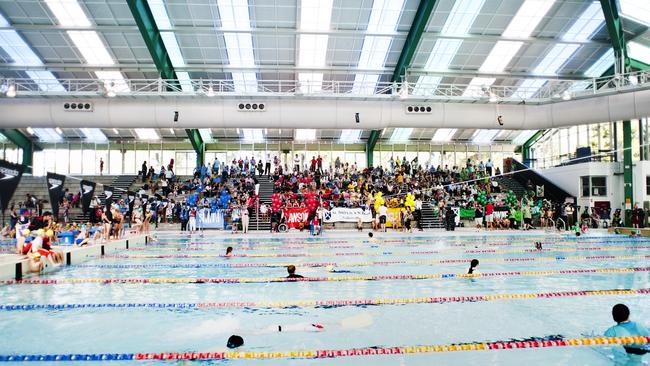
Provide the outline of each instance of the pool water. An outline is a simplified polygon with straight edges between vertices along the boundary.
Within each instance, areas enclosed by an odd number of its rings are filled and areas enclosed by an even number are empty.
[[[33,279],[56,280],[60,283],[14,284],[0,285],[0,355],[191,352],[222,352],[231,333],[243,336],[245,343],[241,350],[254,352],[308,350],[330,350],[373,347],[394,347],[504,341],[537,338],[577,338],[601,334],[613,323],[610,313],[612,305],[623,302],[630,307],[633,319],[648,327],[650,323],[650,296],[647,292],[602,294],[602,290],[625,289],[641,290],[650,288],[650,240],[595,233],[580,237],[540,231],[514,234],[467,231],[454,233],[430,232],[413,234],[377,233],[372,241],[365,232],[331,232],[316,238],[297,233],[284,236],[265,234],[234,235],[210,231],[201,236],[169,232],[157,233],[157,240],[145,247],[122,251],[116,256],[99,257]],[[225,360],[200,361],[204,364],[327,365],[371,364],[376,365],[486,364],[517,365],[611,365],[623,361],[619,347],[556,347],[534,349],[361,356],[319,359]],[[298,273],[318,281],[283,282],[287,264],[296,264]],[[572,291],[596,291],[587,295],[514,298],[518,294],[540,294]],[[186,364],[190,361],[111,361],[106,364]],[[147,279],[153,283],[74,282],[70,280],[104,280]],[[471,258],[480,259],[479,277],[465,277]],[[501,299],[436,299],[485,295],[508,295]],[[220,258],[227,246],[234,247],[235,258]],[[331,301],[337,306],[314,306],[317,301]],[[534,250],[534,241],[543,241],[543,251]],[[316,332],[310,324],[322,324],[326,330]],[[278,325],[295,332],[276,332]],[[25,305],[20,310],[8,305]],[[386,304],[399,298],[398,304]]]

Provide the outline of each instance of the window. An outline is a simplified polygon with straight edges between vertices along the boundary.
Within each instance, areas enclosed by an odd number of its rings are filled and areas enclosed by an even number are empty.
[[[650,176],[646,176],[646,195],[650,195]]]
[[[606,177],[602,176],[593,176],[591,177],[587,176],[583,176],[580,178],[582,197],[590,197],[607,196]]]

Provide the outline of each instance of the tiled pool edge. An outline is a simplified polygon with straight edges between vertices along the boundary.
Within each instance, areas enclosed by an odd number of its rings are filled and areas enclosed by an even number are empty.
[[[94,256],[113,253],[129,248],[142,247],[148,243],[149,237],[145,235],[137,235],[126,238],[112,241],[106,243],[98,244],[82,247],[58,247],[63,248],[64,256],[64,263],[59,267],[53,267],[46,263],[45,273],[57,270],[57,268],[64,267],[69,265],[82,263],[94,258]],[[17,257],[16,259],[0,263],[0,279],[18,279],[31,275],[28,266],[28,259]]]

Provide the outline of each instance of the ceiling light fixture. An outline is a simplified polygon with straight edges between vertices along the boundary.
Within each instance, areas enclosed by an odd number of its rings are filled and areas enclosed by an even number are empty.
[[[206,96],[210,97],[214,97],[215,95],[214,91],[211,85],[208,88],[207,92],[206,90]]]
[[[27,127],[26,130],[30,135],[34,135],[34,131],[31,127]]]
[[[60,129],[62,128],[56,127],[55,130],[59,135],[62,135],[63,133],[64,132]]]
[[[115,134],[118,135],[119,135],[119,131],[115,128],[112,129]]]
[[[16,88],[14,84],[11,84],[7,87],[6,96],[10,98],[14,98],[16,95]]]
[[[562,99],[566,101],[571,100],[571,95],[569,91],[565,90],[562,94]]]
[[[489,102],[492,103],[496,103],[498,100],[498,98],[496,94],[492,92],[489,92]]]
[[[408,87],[409,89],[408,81],[404,81],[402,84],[402,87],[400,91],[400,99],[407,99],[409,95],[409,92]]]

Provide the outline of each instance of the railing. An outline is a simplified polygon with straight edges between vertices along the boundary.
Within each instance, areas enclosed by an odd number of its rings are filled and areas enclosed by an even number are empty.
[[[239,81],[214,79],[175,80],[155,79],[102,80],[94,79],[60,79],[56,80],[18,79],[0,79],[0,94],[9,96],[13,95],[22,96],[82,96],[86,97],[101,96],[188,96],[223,97],[254,96],[359,98],[382,99],[401,98],[435,100],[449,102],[520,103],[524,101],[532,103],[550,103],[558,101],[646,89],[650,88],[650,70],[576,81],[551,79],[542,87],[522,87],[514,86],[429,83],[419,83],[414,80],[400,83],[380,82],[328,81],[266,80]]]

